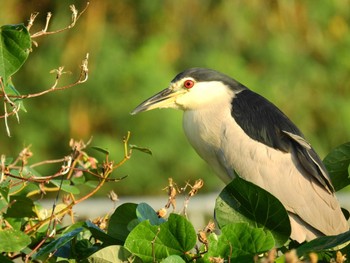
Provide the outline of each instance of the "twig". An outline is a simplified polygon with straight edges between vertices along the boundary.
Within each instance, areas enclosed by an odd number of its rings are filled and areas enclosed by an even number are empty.
[[[194,185],[193,186],[188,183],[186,185],[184,188],[184,191],[189,185],[191,188],[191,189],[185,198],[184,204],[183,208],[182,213],[187,219],[187,209],[189,202],[190,198],[197,194],[200,188],[202,188],[204,184],[204,181],[201,179],[197,179],[199,180],[196,180]]]
[[[155,256],[155,246],[154,248],[156,240],[160,232],[160,227],[158,227],[157,231],[154,238],[151,242],[152,248],[152,252],[153,262],[157,262]]]
[[[64,28],[53,31],[48,31],[49,25],[52,15],[49,11],[47,14],[46,21],[44,29],[31,35],[31,39],[36,38],[41,36],[46,35],[56,34],[64,31],[70,29],[75,26],[76,23],[80,17],[87,9],[89,5],[89,2],[87,2],[85,7],[79,14],[78,11],[73,4],[72,6],[71,4],[70,9],[72,13],[72,20],[70,24]],[[39,13],[32,13],[27,26],[28,31],[30,30],[38,14]]]
[[[4,116],[6,130],[8,137],[11,137],[10,131],[7,120],[8,116],[15,114],[17,117],[18,123],[19,121],[19,119],[18,112],[20,108],[19,104],[18,107],[9,97],[5,91],[5,86],[3,82],[2,77],[0,77],[0,85],[2,90],[2,94],[4,94],[4,113],[6,113],[2,116]],[[7,103],[9,103],[13,108],[13,109],[10,115],[7,111]]]
[[[126,136],[123,138],[124,150],[124,157],[120,162],[113,166],[113,170],[119,167],[125,163],[126,161],[130,159],[132,152],[132,150],[130,149],[128,149],[128,142],[130,138],[131,133],[128,131]]]
[[[70,203],[63,209],[55,213],[55,217],[57,217],[65,214],[69,212],[75,205],[84,201],[92,196],[97,192],[98,192],[103,185],[108,181],[108,177],[110,176],[114,169],[117,169],[112,164],[112,162],[108,161],[108,155],[106,155],[106,159],[103,166],[103,174],[101,175],[101,179],[99,183],[94,190],[77,200],[75,200],[73,196],[71,203]],[[39,222],[28,229],[24,232],[27,234],[37,230],[39,228],[49,222],[50,218],[48,218]],[[126,144],[130,136],[130,132],[128,132],[128,134],[124,139],[124,144]],[[126,152],[128,152],[128,150],[126,147]],[[124,157],[123,161],[126,158]]]
[[[31,94],[21,95],[10,95],[7,97],[13,97],[22,99],[38,97],[54,91],[64,90],[78,85],[83,83],[87,81],[88,79],[88,62],[89,54],[87,53],[85,58],[82,62],[80,68],[80,72],[78,80],[73,83],[60,87],[56,87],[60,78],[65,72],[63,72],[63,66],[58,69],[53,71],[56,72],[56,77],[55,82],[51,88],[47,90],[45,90],[41,92]]]

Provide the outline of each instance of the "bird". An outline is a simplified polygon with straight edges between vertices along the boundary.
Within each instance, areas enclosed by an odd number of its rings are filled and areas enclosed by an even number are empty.
[[[183,129],[189,142],[201,158],[205,160],[223,182],[228,184],[237,176],[262,188],[276,197],[284,206],[289,216],[291,227],[291,233],[290,238],[300,243],[312,240],[321,236],[338,235],[349,230],[349,224],[343,214],[328,173],[320,158],[299,129],[278,107],[265,98],[234,79],[216,70],[205,68],[189,68],[175,76],[168,87],[143,102],[132,111],[131,115],[158,108],[171,108],[183,111]]]

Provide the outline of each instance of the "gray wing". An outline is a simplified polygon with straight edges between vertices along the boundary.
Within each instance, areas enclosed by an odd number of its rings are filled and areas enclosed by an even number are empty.
[[[331,193],[335,191],[334,190],[327,171],[324,165],[320,159],[317,154],[308,142],[302,137],[292,133],[285,131],[281,131],[289,136],[291,140],[295,142],[295,147],[297,155],[298,161],[302,164],[303,168],[311,174],[322,185]]]
[[[231,113],[238,125],[253,139],[284,152],[295,152],[298,160],[304,169],[320,184],[329,192],[334,192],[328,173],[322,162],[317,154],[306,140],[298,128],[291,122],[289,118],[274,105],[266,99],[258,94],[248,89],[246,89],[236,94],[232,101],[232,108]]]

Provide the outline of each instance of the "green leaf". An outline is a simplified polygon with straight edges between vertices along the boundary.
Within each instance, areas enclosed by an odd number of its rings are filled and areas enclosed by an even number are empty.
[[[106,155],[109,155],[109,151],[103,148],[96,146],[91,146],[91,149],[93,149],[97,151]]]
[[[82,228],[78,228],[62,236],[55,240],[50,242],[50,243],[40,249],[33,257],[33,259],[36,259],[42,256],[47,255],[54,252],[60,248],[64,246],[73,239],[80,233],[85,229]]]
[[[99,250],[87,258],[87,259],[81,262],[86,263],[101,263],[122,262],[129,262],[129,258],[131,257],[131,253],[121,246],[113,245],[115,246],[109,246]]]
[[[31,241],[30,237],[23,233],[23,231],[12,229],[6,229],[0,231],[0,251],[3,252],[18,252],[27,246],[31,243]]]
[[[99,181],[89,180],[85,182],[84,185],[89,187],[92,188],[96,188],[99,183]]]
[[[12,203],[12,205],[8,208],[6,213],[6,217],[19,218],[27,217],[31,217],[35,216],[34,209],[34,204],[32,200],[31,199],[24,196],[11,196],[10,199],[10,203]]]
[[[149,148],[141,147],[134,145],[130,145],[130,148],[133,149],[140,151],[147,154],[151,155],[153,154],[151,150]]]
[[[320,252],[327,251],[331,249],[341,249],[338,247],[342,247],[342,246],[350,241],[350,231],[334,236],[323,236],[315,239],[302,245],[297,248],[297,253],[300,257],[307,254],[311,252]]]
[[[15,25],[5,25],[0,27],[0,75],[3,79],[6,84],[11,76],[21,67],[28,57],[31,47],[31,40],[30,35],[26,28],[23,24],[19,24]]]
[[[82,239],[75,242],[74,247],[75,254],[77,257],[77,259],[80,259],[85,258],[96,252],[99,248],[98,246],[93,246],[93,243],[86,239]],[[71,247],[68,247],[68,249],[71,249]]]
[[[77,194],[81,193],[80,192],[79,188],[73,185],[71,185],[71,181],[69,180],[63,180],[63,181],[60,179],[56,179],[54,180],[50,180],[51,183],[58,187],[61,187],[62,190],[68,193]],[[62,185],[61,183],[62,181]]]
[[[10,181],[2,181],[0,184],[0,199],[2,199],[3,198],[6,202],[7,204],[9,201],[9,197],[10,185]]]
[[[172,255],[168,257],[161,261],[163,263],[184,263],[187,262],[183,260],[180,256],[176,255]]]
[[[20,96],[21,95],[16,89],[11,79],[8,79],[7,83],[5,85],[5,93],[8,95]],[[23,100],[22,98],[11,98],[11,101],[15,103],[17,107],[25,112],[27,112],[27,111],[24,105]]]
[[[137,206],[136,213],[137,217],[140,222],[144,221],[145,220],[149,220],[152,226],[153,225],[158,225],[165,222],[166,221],[162,218],[159,218],[157,214],[153,208],[149,205],[146,203],[141,203]]]
[[[0,262],[3,263],[12,263],[14,262],[1,254],[0,255]]]
[[[137,225],[130,233],[125,242],[125,247],[131,252],[139,257],[145,262],[149,262],[154,260],[159,261],[171,255],[175,255],[184,256],[193,248],[196,243],[196,233],[192,225],[182,216],[175,214],[170,214],[168,221],[158,226],[151,225],[149,221],[144,221]]]
[[[224,227],[226,224],[244,222],[253,227],[260,227],[271,232],[275,239],[277,248],[278,247],[282,246],[288,239],[291,233],[290,221],[287,213],[284,207],[278,199],[263,189],[238,177],[232,181],[232,182],[225,187],[216,200],[215,211],[215,217],[220,227]]]
[[[339,146],[334,149],[327,155],[323,161],[325,166],[328,171],[333,185],[336,191],[338,191],[343,188],[350,184],[350,141]]]
[[[22,172],[22,174],[26,177],[31,177],[33,176],[38,177],[42,177],[42,174],[41,174],[35,169],[29,166],[24,166]]]
[[[114,238],[123,242],[124,242],[132,229],[132,228],[129,227],[130,222],[131,222],[135,219],[137,220],[136,212],[137,204],[131,203],[125,203],[116,208],[116,209],[112,215],[111,216],[108,225],[107,233]]]
[[[234,259],[233,262],[253,262],[253,257],[258,254],[265,252],[273,248],[275,244],[275,241],[270,231],[265,231],[261,228],[255,228],[250,226],[246,223],[238,223],[234,224],[229,224],[224,226],[221,230],[221,235],[211,234],[209,237],[209,249],[204,258],[209,260],[212,257],[217,257],[225,259],[229,258]]]
[[[95,239],[99,240],[104,243],[104,246],[109,245],[118,245],[123,243],[114,238],[106,233],[105,232],[90,221],[85,221],[85,227],[90,231],[92,235]]]
[[[81,185],[85,183],[85,177],[83,176],[73,176],[71,179],[72,183],[75,185]]]
[[[6,217],[7,225],[10,225],[12,229],[21,230],[23,230],[23,227],[24,223],[28,222],[26,218],[12,218],[8,217],[7,219]]]

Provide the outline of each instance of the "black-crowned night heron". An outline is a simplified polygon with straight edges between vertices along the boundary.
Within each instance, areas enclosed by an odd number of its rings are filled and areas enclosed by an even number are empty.
[[[183,110],[183,127],[188,140],[197,152],[214,170],[225,183],[229,183],[235,176],[235,170],[240,177],[257,185],[271,193],[281,201],[289,214],[292,230],[291,238],[299,242],[313,239],[318,236],[339,234],[348,230],[349,226],[342,212],[339,204],[334,194],[334,190],[327,171],[319,157],[300,131],[275,105],[230,77],[213,70],[201,68],[193,68],[184,71],[176,76],[171,82],[169,87],[143,102],[131,114],[158,108],[173,108]]]

